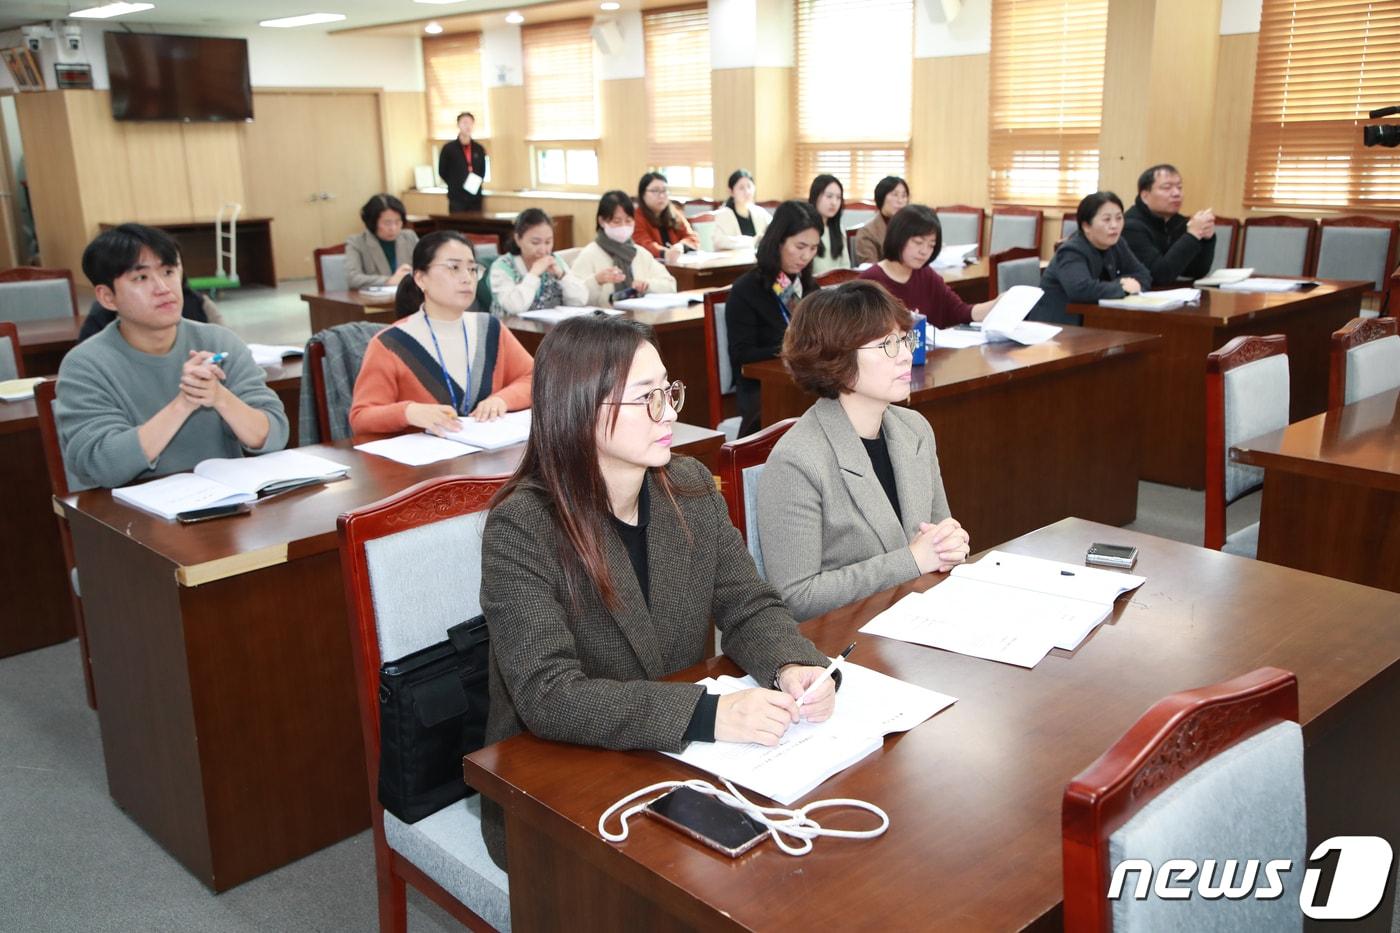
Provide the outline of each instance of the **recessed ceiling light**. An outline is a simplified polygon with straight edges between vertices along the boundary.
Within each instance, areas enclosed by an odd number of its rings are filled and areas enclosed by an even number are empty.
[[[259,26],[277,28],[289,28],[342,21],[346,19],[345,14],[331,13],[310,13],[294,16],[264,20],[259,22]]]
[[[434,21],[426,24],[424,28],[425,33],[432,35],[437,35],[443,33],[444,27],[439,23]]]
[[[156,6],[152,3],[130,2],[114,2],[73,12],[66,15],[75,18],[83,18],[104,19],[152,9]]]
[[[612,0],[608,0],[608,2],[604,2],[600,4],[600,9],[604,11],[616,11],[621,8],[621,4]]]
[[[525,18],[519,11],[512,11],[506,15],[505,20],[508,23],[517,25],[523,23]]]

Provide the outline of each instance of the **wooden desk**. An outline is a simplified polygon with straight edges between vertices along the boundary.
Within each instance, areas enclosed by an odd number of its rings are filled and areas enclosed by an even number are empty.
[[[1299,420],[1326,409],[1330,334],[1358,315],[1365,283],[1325,283],[1309,292],[1263,294],[1202,289],[1201,306],[1162,312],[1134,311],[1073,304],[1068,312],[1083,315],[1084,326],[1162,335],[1166,343],[1148,364],[1148,386],[1139,415],[1144,423],[1141,479],[1197,489],[1204,487],[1205,359],[1208,353],[1240,335],[1286,334],[1288,340],[1291,420]]]
[[[1297,672],[1304,732],[1310,845],[1342,832],[1400,838],[1393,712],[1400,700],[1400,596],[1105,526],[1069,519],[1011,542],[1007,550],[1077,562],[1091,542],[1106,538],[1139,546],[1144,588],[1119,602],[1110,620],[1072,654],[1055,650],[1032,671],[876,637],[860,636],[859,663],[958,698],[958,703],[906,734],[889,736],[880,751],[817,787],[806,799],[854,796],[886,809],[892,824],[886,836],[870,841],[823,839],[801,860],[785,856],[769,841],[731,862],[655,821],[636,817],[627,843],[614,846],[597,837],[597,818],[614,800],[656,781],[708,776],[654,752],[617,752],[545,741],[525,733],[466,757],[465,779],[506,808],[510,873],[531,883],[511,886],[512,926],[517,933],[539,930],[936,930],[1005,930],[1060,926],[1062,793],[1066,782],[1108,748],[1151,704],[1169,694],[1271,665]],[[804,624],[803,631],[827,654],[841,650],[859,626],[906,592],[934,582],[926,577]],[[715,659],[676,675],[678,681],[738,671],[727,659]],[[1379,909],[1360,928],[1387,931],[1394,895],[1388,890]],[[835,815],[833,826],[869,825]]]
[[[111,796],[130,817],[203,883],[220,892],[362,830],[370,824],[336,531],[336,517],[431,477],[459,474],[498,475],[513,472],[525,447],[478,453],[417,469],[354,451],[350,440],[306,450],[352,466],[349,479],[262,501],[246,516],[186,527],[122,505],[106,490],[81,493],[61,503],[71,525],[83,590],[105,763]],[[675,449],[713,463],[722,435],[678,424]]]
[[[373,295],[353,290],[302,293],[301,297],[308,305],[311,334],[337,325],[355,322],[368,322],[392,324],[395,320],[393,295]]]
[[[85,317],[67,316],[58,318],[16,322],[27,377],[57,374],[63,356],[77,343],[78,335]]]
[[[678,291],[727,287],[745,273],[755,267],[753,250],[733,250],[698,263],[666,263],[665,267],[676,280]]]
[[[1142,379],[1161,340],[1141,335],[1067,327],[1054,341],[1029,347],[1006,343],[959,350],[931,350],[925,367],[914,367],[909,406],[923,414],[934,428],[941,473],[953,514],[967,529],[975,546],[1008,539],[1071,515],[1120,526],[1135,520],[1141,432],[1141,400],[1147,389]],[[763,425],[803,413],[816,398],[798,389],[779,360],[746,365],[743,374],[760,380]]]
[[[498,247],[502,253],[514,234],[514,225],[518,214],[508,212],[457,212],[444,214],[434,213],[429,215],[438,230],[455,230],[466,233],[494,235],[498,237]],[[556,214],[551,217],[553,222],[555,251],[572,248],[574,244],[572,214]]]
[[[1400,593],[1400,390],[1391,390],[1315,416],[1238,445],[1229,452],[1233,460],[1265,468],[1258,555],[1259,559]]]
[[[240,216],[237,221],[236,233],[237,249],[236,269],[242,284],[277,287],[271,231],[272,218],[264,216],[256,217]],[[158,227],[171,235],[179,246],[185,272],[192,277],[215,276],[218,265],[218,255],[214,218],[198,221],[149,222],[149,226]],[[102,222],[99,226],[104,231],[118,225],[112,222]]]

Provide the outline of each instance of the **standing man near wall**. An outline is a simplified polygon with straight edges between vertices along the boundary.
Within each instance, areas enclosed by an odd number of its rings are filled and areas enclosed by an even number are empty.
[[[482,210],[483,199],[481,193],[483,181],[486,174],[487,157],[483,146],[472,139],[474,116],[469,112],[463,112],[457,116],[458,137],[442,146],[439,159],[438,173],[448,188],[448,204],[450,212],[478,212]]]

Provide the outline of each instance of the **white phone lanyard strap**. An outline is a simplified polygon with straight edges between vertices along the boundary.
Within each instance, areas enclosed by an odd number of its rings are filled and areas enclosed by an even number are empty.
[[[609,807],[598,819],[598,832],[603,839],[615,843],[625,841],[629,834],[628,820],[648,807],[661,793],[627,808],[632,801],[658,791],[664,792],[683,786],[714,797],[727,805],[741,810],[758,822],[768,827],[775,844],[786,853],[793,856],[803,856],[813,849],[813,840],[818,837],[865,839],[878,837],[886,831],[890,823],[888,815],[879,807],[868,802],[849,798],[818,800],[799,808],[762,807],[750,801],[727,779],[722,779],[727,791],[716,787],[705,780],[693,779],[684,781],[665,781],[656,783],[629,794]],[[848,807],[866,810],[878,817],[880,823],[876,828],[865,830],[843,830],[823,828],[810,814],[814,811],[834,807]],[[611,833],[605,825],[612,814],[625,807],[620,816],[621,832]],[[787,841],[785,835],[797,840],[796,845]]]

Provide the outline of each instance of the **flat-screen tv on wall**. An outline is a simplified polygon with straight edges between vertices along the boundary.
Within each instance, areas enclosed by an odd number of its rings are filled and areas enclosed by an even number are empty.
[[[116,120],[167,121],[247,121],[253,118],[252,98],[246,39],[117,32],[106,32],[105,41],[113,115]]]

